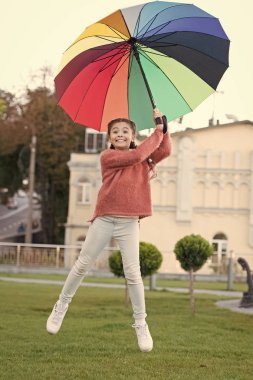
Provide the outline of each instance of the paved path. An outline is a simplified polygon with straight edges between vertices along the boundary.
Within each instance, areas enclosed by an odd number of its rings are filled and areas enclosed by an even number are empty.
[[[225,308],[235,312],[239,312],[245,314],[253,315],[253,307],[248,308],[244,308],[240,307],[240,298],[238,301],[238,299],[236,300],[225,300],[217,301],[216,304],[219,307]]]
[[[253,315],[253,308],[240,308],[240,300],[242,297],[242,292],[230,291],[208,290],[200,289],[196,289],[193,291],[197,294],[204,294],[215,295],[223,297],[233,297],[238,298],[233,300],[221,300],[216,302],[216,305],[219,307],[225,308],[235,312],[239,312],[244,314]],[[23,283],[45,284],[54,285],[63,285],[64,281],[49,280],[37,279],[19,278],[9,277],[0,276],[0,281]],[[91,287],[114,288],[125,288],[125,285],[119,284],[90,283],[84,282],[80,286]],[[186,288],[181,288],[167,287],[163,288],[161,287],[157,287],[156,290],[163,290],[180,293],[187,293],[190,291]],[[149,289],[147,286],[144,288]]]
[[[42,284],[59,285],[63,285],[64,283],[64,281],[51,280],[35,279],[22,278],[6,277],[0,277],[0,281],[5,281],[23,283],[29,283]],[[82,281],[81,286],[92,287],[112,288],[125,288],[125,285],[118,284],[114,284],[94,283],[89,283],[83,282]]]
[[[65,281],[64,281],[37,279],[22,278],[6,277],[0,277],[0,281],[6,281],[24,283],[50,284],[53,285],[63,285]],[[196,289],[193,291],[197,294],[206,294],[238,298],[242,297],[242,292],[230,291],[208,290]],[[81,286],[91,287],[114,288],[125,288],[125,285],[121,284],[115,284],[97,283],[81,282]],[[156,290],[164,290],[179,293],[187,293],[190,291],[186,288],[168,287],[156,287]],[[145,286],[146,289],[149,289],[149,286]]]

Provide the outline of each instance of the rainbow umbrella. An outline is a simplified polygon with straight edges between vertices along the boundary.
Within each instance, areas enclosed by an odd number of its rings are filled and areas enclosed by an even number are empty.
[[[139,130],[155,127],[152,117],[152,109],[156,106],[165,113],[169,122],[190,112],[215,91],[221,78],[228,67],[229,40],[218,19],[191,4],[157,1],[144,4],[118,10],[88,27],[83,32],[64,53],[55,79],[56,93],[59,104],[75,122],[100,131],[106,131],[108,122],[113,118],[126,117],[135,121]]]

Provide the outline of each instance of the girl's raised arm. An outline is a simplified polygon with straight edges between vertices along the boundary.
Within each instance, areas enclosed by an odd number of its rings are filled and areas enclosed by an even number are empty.
[[[149,158],[151,158],[154,163],[155,164],[156,164],[162,160],[167,157],[171,154],[171,148],[172,148],[170,135],[169,132],[166,132],[163,137],[163,139],[159,147],[151,154]]]
[[[109,168],[118,168],[116,169],[123,168],[129,166],[134,165],[143,161],[149,157],[160,145],[163,139],[163,134],[162,129],[156,128],[152,135],[151,135],[142,143],[134,150],[111,150],[109,149],[103,152],[101,156],[101,162],[102,166]]]

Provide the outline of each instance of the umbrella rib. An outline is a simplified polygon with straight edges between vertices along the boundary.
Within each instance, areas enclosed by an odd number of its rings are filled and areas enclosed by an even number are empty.
[[[145,32],[142,36],[143,38],[146,33],[147,33],[151,26],[153,24],[159,13],[158,13],[153,17],[152,21],[149,26]],[[147,22],[146,26],[148,24]]]
[[[91,36],[87,36],[82,38],[77,41],[72,43],[66,50],[65,52],[69,50],[70,48],[74,46],[81,41],[89,38],[96,37],[104,40],[109,41],[113,43],[114,43],[116,42],[112,40],[108,37],[110,36],[96,35],[95,34]],[[123,42],[122,38],[118,38],[121,39]]]
[[[203,34],[209,36],[215,37],[219,39],[224,40],[224,38],[208,33],[194,31],[184,30],[177,30],[179,31],[170,32],[166,32],[167,34],[169,33],[171,35],[178,33],[184,32],[187,33],[191,32],[192,33]],[[156,33],[152,34],[151,38],[152,37],[155,36],[159,32],[166,26],[171,22],[170,20],[170,22],[163,24],[162,28],[158,30],[157,31]],[[159,41],[160,39],[164,38],[163,36],[161,37],[156,38],[158,39],[153,40],[153,42]],[[209,19],[211,17],[201,17],[201,19],[205,18]],[[189,17],[184,17],[180,19],[187,18],[191,18]],[[138,39],[141,40],[144,35]],[[218,20],[217,17],[216,19]],[[147,36],[146,38],[148,38]]]
[[[100,124],[103,118],[103,115],[106,101],[105,103],[104,101],[102,108],[101,117],[101,119]],[[112,75],[113,78],[119,70],[117,65]],[[111,81],[110,81],[105,94],[105,99],[106,99],[108,91],[109,91]],[[119,66],[122,67],[122,66],[123,65]],[[126,61],[125,59],[124,62]]]
[[[185,46],[187,45],[179,44],[164,44],[162,47],[173,46],[181,46],[187,49],[189,49],[197,52],[203,54],[203,52],[196,48]],[[221,61],[217,58],[215,58],[206,53],[204,53],[204,55],[222,64],[224,64],[225,63]],[[158,45],[156,46],[152,46],[152,49],[155,49],[157,47],[161,47],[161,46],[162,45]],[[149,46],[145,45],[142,43],[147,49],[150,48]],[[165,54],[161,54],[165,56],[167,55]],[[157,40],[153,41],[156,42],[157,42]],[[154,54],[156,53],[151,53],[151,52],[149,53]],[[176,33],[175,31],[174,33]],[[202,34],[204,34],[203,32]]]
[[[140,54],[146,59],[160,70],[166,77],[175,89],[180,95],[184,101],[188,106],[191,110],[193,110],[192,108],[176,86],[172,81],[160,67],[149,57],[145,57],[147,56],[140,50]]]
[[[110,39],[109,36],[95,35],[91,36],[94,37],[96,37],[100,39],[114,43],[115,43],[115,41]],[[121,39],[123,38],[119,38],[120,40],[125,41]],[[116,36],[115,38],[117,38]]]
[[[81,106],[91,86],[94,82],[100,73],[106,69],[104,68],[108,68],[110,66],[107,66],[110,61],[111,61],[113,57],[111,57],[108,63],[107,61],[104,66],[97,72],[90,84],[83,96],[79,106],[77,110],[76,114],[74,118],[74,122],[75,121],[81,108]],[[94,60],[93,62],[95,62]]]
[[[191,4],[177,4],[175,5],[174,5],[170,7],[169,6],[166,8],[160,11],[154,16],[153,20],[148,28],[143,35],[143,36],[149,31],[150,27],[159,14],[160,14],[164,11],[170,9],[168,8],[173,8],[178,6],[189,5],[193,5]],[[138,37],[139,33],[145,28],[152,19],[148,21],[136,35],[138,39]],[[141,15],[141,11],[139,16],[140,17]]]
[[[119,12],[120,11],[122,19],[124,20],[124,23],[128,32],[130,38],[131,36],[131,35],[128,25],[122,12],[120,8]]]
[[[102,72],[107,69],[114,64],[116,63],[114,62],[121,61],[121,59],[128,53],[123,53],[122,56],[110,63],[111,64],[105,65],[102,69],[101,68],[99,72]]]
[[[100,23],[104,25],[105,25],[118,36],[121,40],[126,41],[126,39],[124,39],[123,40],[122,35],[120,35],[118,31],[110,26],[111,25],[104,23]],[[87,38],[89,37],[85,37],[83,38]]]
[[[124,46],[125,49],[124,50],[122,46],[120,50],[120,48],[116,48],[119,50],[114,54],[109,55],[106,57],[101,57],[97,58],[93,61],[90,63],[102,61],[108,58],[112,58],[115,57],[123,52],[123,53],[128,52],[129,49],[127,49],[127,46]]]
[[[178,20],[189,19],[194,18],[191,16],[186,16],[173,20],[171,20],[163,24],[162,24],[161,28],[156,31],[153,35],[153,36],[157,34],[159,32],[166,26],[173,22]],[[206,16],[204,17],[195,17],[195,18],[203,20],[204,19],[215,19],[219,21],[219,19],[218,18],[213,16],[211,17]],[[219,38],[221,37],[216,36]],[[200,33],[202,32],[197,32]],[[209,33],[204,33],[207,34]],[[174,31],[173,33],[175,33]]]
[[[137,39],[138,37],[139,32],[138,29],[140,22],[141,15],[144,8],[144,6],[141,10],[137,19],[136,26],[138,25],[136,35],[135,33],[136,37]],[[142,27],[141,31],[142,30],[147,26],[150,21],[150,20]],[[154,17],[155,19],[157,15],[158,14],[162,11],[158,12]],[[145,7],[145,4],[144,5]]]
[[[137,37],[138,33],[138,30],[140,22],[140,17],[142,10],[141,10],[137,19],[133,34]],[[135,33],[135,30],[137,30],[137,33]]]
[[[154,66],[161,71],[162,71],[165,76],[169,79],[169,78],[163,71],[157,63],[152,60],[153,59],[149,57],[144,54],[145,52],[145,50],[140,49],[140,51],[139,51],[142,56],[151,63],[152,63],[153,67]],[[155,54],[153,55],[158,55],[163,56],[165,55]],[[173,59],[172,57],[171,59]]]
[[[115,41],[110,39],[109,36],[95,35],[92,36],[84,37],[71,45],[67,48],[65,52],[69,50],[70,48],[74,46],[81,41],[92,37],[96,37],[102,40],[108,41],[112,43],[124,43],[125,40],[121,39],[123,38],[118,38],[122,41],[116,42]],[[102,47],[92,48],[95,50],[103,50],[103,45],[100,46]]]
[[[121,59],[125,56],[126,56],[126,57],[122,63],[123,64],[118,65],[120,66],[116,68],[114,74],[112,76],[114,77],[118,72],[124,64],[125,63],[129,56],[128,56],[126,52],[125,55],[124,53]]]
[[[130,56],[130,60],[128,74],[128,78],[129,80],[130,76],[132,68],[133,60],[134,56],[132,53]]]
[[[115,60],[112,63],[113,58],[121,54],[119,58],[117,60],[118,60],[122,59],[122,55],[123,57],[126,53],[128,45],[126,47],[124,43],[124,45],[117,49],[120,50],[116,53],[108,56],[104,58],[96,59],[92,62],[96,62],[101,61],[105,59],[110,58],[108,62],[100,69],[98,73],[102,72],[103,71],[109,67],[117,61]],[[111,64],[108,63],[112,62],[111,63]]]
[[[151,48],[150,46],[149,46],[145,44],[145,46],[142,42],[142,45],[146,48],[150,48],[155,49],[161,47],[177,46],[182,46],[184,45],[175,44],[177,43],[158,44],[153,46],[153,43]]]
[[[119,61],[129,52],[123,52],[123,53],[120,57],[109,64],[104,66],[103,68],[98,71],[101,72],[105,70],[111,66],[117,61]]]
[[[154,36],[160,32],[161,30],[172,22],[176,20],[171,20],[161,25],[160,29],[159,29],[153,34],[151,35]],[[143,38],[145,35],[150,29],[148,28],[143,35],[142,35],[138,38]],[[191,18],[189,17],[184,17],[177,19],[177,20],[185,18]],[[154,19],[153,22],[155,19],[154,17]],[[151,22],[151,24],[150,27],[152,24]]]
[[[93,60],[91,63],[96,62],[102,61],[106,59],[111,57],[111,58],[115,57],[121,53],[121,51],[119,51],[115,53],[107,56],[105,57],[99,57]]]
[[[161,70],[157,63],[154,62],[150,57],[145,55],[145,53],[144,55],[145,51],[144,49],[140,49],[138,50],[141,55],[147,59],[145,60],[149,60],[150,62],[151,63],[159,69]],[[158,54],[154,53],[154,55],[157,55],[166,57],[166,56],[162,54]]]
[[[137,30],[135,34],[136,38],[138,38],[139,31],[138,30],[140,22],[141,14],[143,10],[144,6],[141,10],[137,19],[136,26],[138,25]],[[143,28],[141,30],[147,25],[150,20],[143,26]]]
[[[161,28],[157,30],[153,35],[152,33],[152,37],[158,34],[161,30],[172,22],[176,21],[175,20],[171,20],[167,22],[163,24],[162,24]],[[205,16],[207,17],[200,17],[198,18],[205,19],[211,19],[209,18],[215,19],[219,21],[218,18],[214,17],[209,17]],[[198,32],[198,34],[204,34],[209,36],[213,36],[212,34],[208,33]],[[147,29],[143,35],[138,38],[139,40],[143,38],[145,38],[144,37],[148,30]],[[176,33],[179,32],[190,32],[188,31],[175,31],[170,33],[171,35]],[[182,18],[178,18],[177,20],[187,19],[193,17],[180,17]],[[164,37],[159,37],[158,39],[153,41],[153,42],[160,41],[158,40],[163,38]],[[214,36],[223,40],[225,39],[218,36]],[[195,32],[193,31],[192,31],[193,33]]]

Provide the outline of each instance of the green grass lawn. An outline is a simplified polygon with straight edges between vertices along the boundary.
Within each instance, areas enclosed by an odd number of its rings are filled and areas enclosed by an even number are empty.
[[[42,279],[49,280],[64,281],[68,274],[57,274],[35,273],[20,273],[0,272],[0,277],[12,277],[23,278]],[[92,283],[121,284],[125,284],[125,280],[123,278],[111,277],[87,276],[84,280],[84,282]],[[195,289],[221,290],[226,290],[227,286],[226,282],[200,281],[195,281]],[[156,283],[158,287],[168,287],[189,288],[189,282],[185,280],[158,279],[157,279]],[[233,290],[242,292],[247,291],[248,287],[245,279],[245,283],[234,283]],[[148,278],[144,279],[144,284],[148,286],[149,282]]]
[[[46,320],[61,289],[61,286],[0,282],[1,311],[0,316],[0,378],[6,380],[12,379],[51,380],[66,379],[109,380],[113,379],[132,380],[171,380],[210,380],[247,380],[253,378],[252,360],[253,346],[253,316],[236,313],[215,307],[216,296],[197,295],[197,312],[194,318],[190,313],[188,295],[163,292],[146,292],[149,325],[154,339],[154,350],[149,353],[141,353],[138,348],[135,333],[131,327],[132,321],[131,307],[124,307],[124,289],[80,288],[68,312],[60,333],[55,336],[49,335],[45,329]]]

